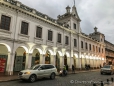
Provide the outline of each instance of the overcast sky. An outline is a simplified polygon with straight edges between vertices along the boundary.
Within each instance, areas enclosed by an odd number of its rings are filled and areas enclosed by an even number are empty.
[[[105,39],[114,44],[114,1],[112,0],[75,0],[75,4],[77,9],[78,14],[81,20],[81,26],[82,32],[86,33],[87,34],[92,33],[94,30],[95,25],[98,29],[98,31],[104,34],[105,34]],[[57,16],[60,15],[64,14],[66,11],[65,7],[69,5],[71,8],[74,4],[74,1],[72,0],[17,0],[28,6],[35,9],[40,12],[49,16],[55,19],[57,19]]]

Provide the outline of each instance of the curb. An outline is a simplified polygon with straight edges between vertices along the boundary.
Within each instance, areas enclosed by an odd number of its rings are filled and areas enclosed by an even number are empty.
[[[16,81],[20,79],[10,79],[8,80],[0,80],[0,83],[5,82]]]

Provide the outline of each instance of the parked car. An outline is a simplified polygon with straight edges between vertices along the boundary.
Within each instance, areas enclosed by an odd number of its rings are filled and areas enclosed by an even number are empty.
[[[110,65],[106,65],[102,67],[100,73],[103,74],[114,74],[114,66]]]
[[[57,75],[57,70],[55,66],[51,64],[40,64],[36,65],[32,67],[29,69],[24,70],[20,71],[18,75],[21,80],[29,80],[31,82],[35,82],[38,78],[49,77],[51,79],[55,79],[56,73]]]

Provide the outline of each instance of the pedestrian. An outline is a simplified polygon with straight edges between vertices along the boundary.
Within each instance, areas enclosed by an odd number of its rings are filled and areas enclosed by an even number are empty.
[[[63,71],[64,76],[66,73],[66,66],[64,64]]]
[[[101,64],[100,63],[100,68],[102,68]]]
[[[75,68],[73,64],[72,67],[72,73],[75,73]]]
[[[68,73],[68,65],[66,65],[66,69]]]
[[[87,71],[87,64],[85,64],[85,68]]]
[[[91,69],[90,64],[88,65],[89,71]]]

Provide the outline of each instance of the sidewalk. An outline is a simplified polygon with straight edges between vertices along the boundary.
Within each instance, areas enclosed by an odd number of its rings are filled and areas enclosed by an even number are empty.
[[[0,82],[12,81],[17,80],[19,79],[17,75],[8,76],[4,75],[5,76],[0,76]]]
[[[4,82],[11,81],[19,80],[18,75],[13,75],[9,76],[3,75],[5,76],[0,76],[0,82]],[[87,70],[89,71],[84,70],[76,71],[75,74],[83,72],[87,72],[94,71],[99,71],[99,69],[94,69],[96,70]],[[67,73],[70,74],[72,74],[72,72]]]
[[[110,84],[106,84],[103,86],[114,86],[114,82]]]

